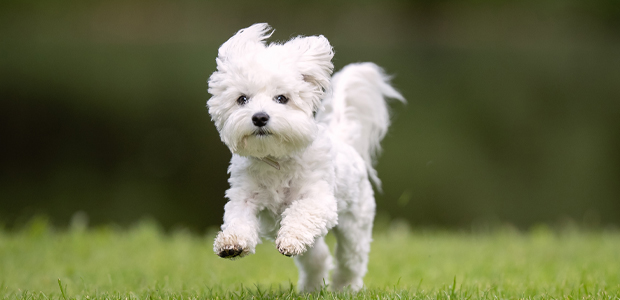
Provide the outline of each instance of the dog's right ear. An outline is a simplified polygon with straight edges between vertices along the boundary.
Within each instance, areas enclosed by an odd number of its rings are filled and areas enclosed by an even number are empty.
[[[218,66],[220,62],[224,62],[238,55],[242,55],[259,47],[265,47],[265,43],[264,41],[272,35],[273,31],[267,23],[258,23],[240,30],[220,47],[218,51]]]
[[[225,79],[229,77],[226,74],[232,71],[231,67],[235,64],[230,62],[245,57],[250,53],[255,53],[257,49],[265,48],[265,40],[270,37],[273,31],[267,23],[258,23],[240,30],[220,47],[218,51],[218,57],[216,58],[217,70],[210,77],[208,81],[209,88],[208,91],[211,95],[215,96],[222,94],[226,89]],[[210,99],[207,103],[210,106],[216,98],[216,97]]]

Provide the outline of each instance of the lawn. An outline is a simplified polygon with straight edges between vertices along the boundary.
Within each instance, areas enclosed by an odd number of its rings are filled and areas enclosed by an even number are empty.
[[[506,228],[481,232],[422,230],[408,230],[405,226],[387,227],[375,233],[368,274],[365,279],[366,289],[359,293],[332,293],[327,290],[312,294],[299,294],[293,291],[298,277],[293,260],[279,254],[270,241],[258,246],[257,254],[231,262],[220,258],[212,252],[212,242],[215,232],[200,235],[181,230],[166,233],[152,222],[142,222],[128,230],[111,226],[92,228],[76,225],[67,229],[55,229],[39,218],[20,230],[0,230],[0,299],[242,299],[263,298],[296,299],[349,299],[515,299],[519,298],[548,299],[620,299],[620,233],[616,231],[567,229],[554,231],[542,226],[525,233]],[[334,238],[327,236],[331,246],[335,243]]]

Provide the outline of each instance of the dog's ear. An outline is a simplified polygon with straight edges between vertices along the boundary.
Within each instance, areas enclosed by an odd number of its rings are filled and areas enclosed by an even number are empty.
[[[303,77],[304,81],[311,83],[315,85],[318,99],[322,97],[323,92],[330,89],[330,79],[333,69],[332,59],[334,54],[333,50],[329,42],[323,35],[318,36],[297,37],[287,42],[284,46],[290,49],[292,52],[297,54],[296,64]]]
[[[265,47],[265,43],[264,41],[272,35],[273,31],[267,23],[258,23],[240,30],[220,47],[218,51],[218,64],[221,62],[225,62],[230,59],[235,57],[237,55],[241,55],[259,48]]]
[[[231,62],[241,58],[245,57],[250,53],[255,53],[257,49],[265,49],[265,40],[270,37],[273,32],[267,23],[258,23],[240,30],[220,47],[218,51],[218,56],[216,59],[217,71],[212,74],[208,80],[209,88],[208,92],[215,96],[220,94],[226,90],[226,85],[223,83],[228,76],[227,75],[231,70],[231,66],[235,66]]]

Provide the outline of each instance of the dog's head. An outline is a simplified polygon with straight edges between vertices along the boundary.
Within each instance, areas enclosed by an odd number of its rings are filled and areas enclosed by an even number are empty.
[[[264,42],[272,33],[270,26],[262,23],[253,25],[238,32],[219,48],[217,60],[217,70],[209,77],[209,92],[212,96],[207,103],[210,114],[220,134],[222,140],[232,152],[244,156],[264,157],[268,156],[279,157],[288,155],[305,148],[310,145],[316,136],[317,127],[312,114],[320,107],[323,95],[330,87],[330,78],[333,68],[332,62],[333,50],[327,39],[322,36],[296,37],[283,44],[273,43],[268,45]]]

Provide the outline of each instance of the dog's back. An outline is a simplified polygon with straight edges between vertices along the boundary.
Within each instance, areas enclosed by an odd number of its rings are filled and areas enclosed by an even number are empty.
[[[372,63],[358,63],[348,65],[332,77],[332,94],[323,101],[324,109],[317,114],[317,121],[327,124],[334,135],[355,148],[365,161],[369,176],[379,190],[381,187],[381,183],[373,166],[375,158],[381,149],[380,143],[386,134],[390,124],[388,107],[385,98],[393,98],[405,102],[404,97],[389,84],[389,78],[380,67]]]

